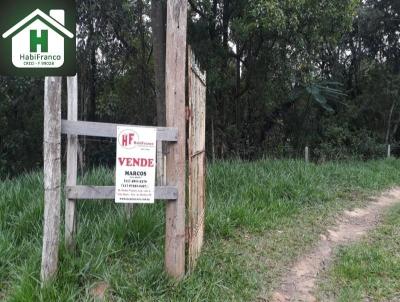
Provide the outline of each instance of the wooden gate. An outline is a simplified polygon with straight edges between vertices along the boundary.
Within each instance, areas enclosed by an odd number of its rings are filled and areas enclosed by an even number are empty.
[[[93,186],[77,185],[77,164],[78,142],[78,136],[104,137],[111,138],[115,138],[117,134],[117,127],[123,125],[104,123],[80,121],[76,120],[78,115],[77,110],[78,106],[77,101],[78,88],[77,81],[77,77],[67,79],[68,89],[68,119],[61,122],[61,132],[68,135],[67,144],[67,155],[66,180],[65,193],[66,197],[65,216],[65,241],[66,245],[69,250],[74,250],[75,246],[76,220],[76,200],[113,200],[115,197],[115,186]],[[159,127],[157,130],[157,143],[165,142],[178,143],[178,128]],[[178,198],[178,190],[176,186],[164,186],[155,188],[155,199],[162,200],[171,200],[176,201]],[[134,126],[137,127],[145,127],[143,126]]]
[[[188,189],[189,193],[188,206],[188,264],[189,272],[193,270],[195,266],[203,245],[205,216],[205,192],[206,170],[205,136],[206,118],[206,73],[201,71],[193,53],[189,46],[188,57],[188,75],[189,107],[189,135],[188,139],[189,173]]]
[[[185,209],[187,209],[189,264],[189,271],[193,269],[200,253],[203,243],[204,229],[205,187],[205,106],[206,88],[205,73],[200,71],[191,51],[189,49],[189,110],[190,114],[189,129],[189,136],[186,135],[185,105],[186,97],[185,89],[186,79],[185,74],[186,66],[187,0],[167,0],[166,75],[166,117],[167,127],[157,127],[157,142],[167,142],[166,171],[167,185],[155,188],[155,199],[166,200],[165,269],[168,275],[180,280],[185,274]],[[68,77],[68,120],[61,121],[61,77],[49,77],[45,79],[44,118],[44,175],[45,197],[44,229],[41,272],[41,281],[46,282],[55,276],[58,265],[61,183],[61,133],[68,135],[67,146],[67,164],[65,222],[65,238],[67,247],[73,250],[75,246],[76,222],[76,202],[82,199],[114,199],[115,187],[77,186],[77,166],[78,136],[116,137],[118,124],[112,124],[78,121],[78,92],[77,77]],[[185,208],[186,192],[186,146],[187,138],[189,147],[189,202]]]

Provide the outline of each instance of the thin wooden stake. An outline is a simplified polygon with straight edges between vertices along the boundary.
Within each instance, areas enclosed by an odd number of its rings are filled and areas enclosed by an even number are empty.
[[[212,161],[215,162],[215,140],[214,123],[214,118],[212,118],[211,122],[211,126],[212,138],[211,136],[212,142]]]
[[[44,113],[44,145],[43,143],[44,153],[44,229],[42,255],[41,270],[41,280],[44,284],[53,278],[57,272],[59,243],[60,222],[61,174],[61,77],[47,77],[45,80]]]
[[[67,144],[67,155],[66,178],[66,186],[75,186],[77,183],[78,150],[78,137],[75,135],[68,135]],[[68,199],[67,197],[65,207],[65,243],[68,250],[74,251],[76,246],[75,238],[76,232],[76,200]],[[67,78],[68,102],[68,120],[73,121],[78,121],[78,89],[77,76]]]
[[[309,147],[307,147],[309,146],[305,147],[305,162],[308,163],[309,163]]]
[[[391,158],[391,146],[390,143],[387,147],[387,158]]]
[[[176,186],[178,190],[178,200],[167,202],[166,211],[165,262],[165,267],[167,274],[176,279],[181,279],[185,273],[185,167],[186,131],[185,108],[186,61],[187,27],[187,0],[167,0],[167,7],[166,63],[166,121],[167,127],[176,127],[178,130],[178,142],[174,144],[169,144],[167,154],[167,185]]]

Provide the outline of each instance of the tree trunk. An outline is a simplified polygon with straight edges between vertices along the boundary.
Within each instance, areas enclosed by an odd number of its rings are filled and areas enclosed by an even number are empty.
[[[387,124],[387,128],[386,135],[385,143],[388,144],[390,143],[390,134],[392,122],[392,118],[393,114],[397,101],[395,100],[394,99],[391,108],[389,112]]]
[[[400,114],[398,118],[396,121],[395,121],[392,132],[392,138],[395,138],[398,131],[398,130],[400,123]]]
[[[88,42],[90,62],[88,82],[89,86],[89,98],[88,111],[87,116],[89,121],[95,121],[96,115],[96,78],[96,46],[94,34],[94,26],[93,24],[94,20],[91,20],[90,22]]]
[[[156,100],[157,120],[157,126],[165,126],[166,122],[165,93],[165,86],[166,42],[166,8],[165,1],[161,0],[152,0],[151,11],[153,39],[155,83]],[[164,167],[163,144],[157,144],[157,185],[163,185],[164,173]]]
[[[237,42],[236,47],[236,56],[237,54],[236,61],[236,90],[235,103],[236,121],[236,125],[239,130],[241,126],[240,123],[241,120],[240,115],[239,100],[240,96],[241,76],[241,54],[239,50],[239,42]]]

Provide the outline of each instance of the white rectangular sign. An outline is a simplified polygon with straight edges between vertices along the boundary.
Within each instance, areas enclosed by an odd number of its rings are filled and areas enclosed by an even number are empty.
[[[116,170],[115,203],[154,203],[155,178],[156,160],[156,128],[147,128],[123,126],[119,126],[117,130]]]

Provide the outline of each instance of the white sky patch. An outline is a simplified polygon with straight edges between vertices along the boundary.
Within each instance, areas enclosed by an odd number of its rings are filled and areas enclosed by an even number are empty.
[[[237,55],[237,45],[232,41],[228,41],[228,45],[232,52]],[[241,60],[240,62],[240,78],[242,78],[243,68],[243,64]]]

